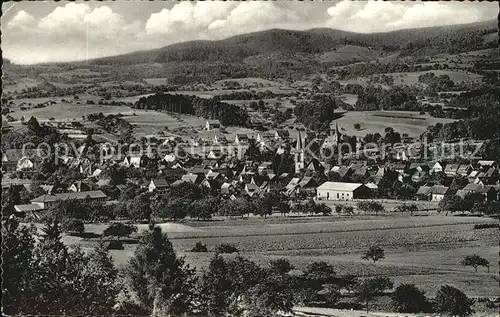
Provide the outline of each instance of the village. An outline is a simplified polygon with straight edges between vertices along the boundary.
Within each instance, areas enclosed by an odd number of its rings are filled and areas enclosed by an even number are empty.
[[[332,124],[331,133],[318,135],[312,132],[297,131],[294,139],[286,129],[266,132],[259,132],[254,135],[236,134],[231,141],[217,131],[222,127],[218,121],[207,120],[204,131],[214,136],[191,140],[191,144],[181,142],[176,144],[179,138],[154,136],[146,144],[121,145],[128,150],[127,155],[118,154],[110,143],[100,143],[91,145],[98,148],[101,156],[89,155],[79,158],[69,155],[63,155],[57,159],[63,165],[76,170],[83,176],[73,184],[42,184],[44,194],[31,200],[29,204],[15,205],[15,210],[21,215],[45,210],[58,200],[85,199],[114,202],[105,193],[113,186],[120,191],[128,182],[147,192],[158,193],[187,182],[208,190],[214,195],[226,199],[266,197],[272,191],[278,194],[281,200],[291,203],[300,203],[311,199],[319,203],[342,202],[350,200],[394,201],[392,209],[411,201],[427,210],[438,210],[440,200],[457,196],[464,200],[468,194],[486,202],[498,200],[500,191],[498,168],[495,161],[478,159],[460,164],[452,162],[446,164],[446,160],[422,161],[422,144],[406,143],[388,147],[385,156],[367,146],[358,137],[355,151],[347,151],[337,163],[330,157],[320,161],[308,148],[309,141],[320,145],[320,150],[342,148],[343,136],[337,124]],[[28,151],[22,156],[24,150],[12,150],[2,154],[2,168],[4,174],[16,173],[27,176],[38,169],[42,161],[34,150]],[[126,169],[133,169],[141,175],[146,170],[156,176],[149,179],[142,177],[126,178],[122,184],[114,184],[109,176],[109,169],[116,166]],[[30,192],[30,181],[5,178],[1,187],[20,186]],[[283,162],[272,161],[272,156],[290,154],[289,166],[282,166]],[[69,127],[63,126],[58,133],[76,132]],[[399,188],[388,196],[383,187]],[[76,153],[87,153],[84,143]],[[253,153],[251,157],[245,154],[251,144]],[[353,158],[353,152],[363,156]],[[423,205],[418,202],[432,202]],[[136,151],[139,145],[142,151]]]

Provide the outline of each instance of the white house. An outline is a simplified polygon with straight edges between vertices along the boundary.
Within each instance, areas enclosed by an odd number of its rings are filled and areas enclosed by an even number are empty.
[[[363,198],[369,195],[369,189],[361,183],[354,183],[332,182],[326,182],[316,188],[317,196],[316,196],[318,200],[349,200],[359,198]]]

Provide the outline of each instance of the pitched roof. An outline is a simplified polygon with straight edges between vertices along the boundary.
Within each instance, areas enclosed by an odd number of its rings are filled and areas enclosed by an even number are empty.
[[[431,187],[429,186],[421,186],[418,190],[416,194],[419,195],[426,195],[430,193],[431,191]]]
[[[150,180],[152,181],[157,188],[162,187],[167,187],[169,186],[166,180],[161,178],[157,179]]]
[[[22,205],[16,205],[14,206],[15,210],[19,212],[34,211],[42,210],[41,206],[37,204],[24,204]]]
[[[495,161],[491,160],[479,160],[478,163],[478,165],[485,166],[491,166],[495,164]]]
[[[189,182],[193,183],[197,183],[198,180],[200,176],[196,174],[186,174],[181,177],[181,181]]]
[[[479,188],[483,186],[479,184],[467,184],[463,189],[464,191],[468,191],[468,192],[472,191],[476,191]]]
[[[330,182],[328,181],[317,187],[317,190],[326,190],[347,191],[353,191],[357,189],[362,186],[364,185],[360,183],[352,183],[334,182]]]
[[[444,195],[448,192],[449,188],[449,187],[437,185],[435,185],[431,187],[430,192],[432,194]]]

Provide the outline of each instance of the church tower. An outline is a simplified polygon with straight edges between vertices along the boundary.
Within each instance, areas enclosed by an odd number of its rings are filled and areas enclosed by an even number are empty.
[[[298,133],[295,151],[294,152],[295,172],[296,173],[300,172],[300,170],[304,169],[304,156],[303,143],[300,131],[298,131]]]
[[[332,142],[334,146],[336,146],[341,143],[341,134],[338,127],[338,123],[336,122],[335,130],[333,131],[332,136]]]

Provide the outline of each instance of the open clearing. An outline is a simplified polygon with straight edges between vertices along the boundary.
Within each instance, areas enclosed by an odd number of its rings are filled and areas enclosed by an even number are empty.
[[[332,122],[332,124],[338,123],[339,128],[346,129],[340,132],[349,135],[353,135],[362,137],[369,133],[379,133],[383,135],[385,127],[393,127],[395,131],[401,133],[401,134],[406,133],[411,137],[417,137],[427,130],[428,126],[438,123],[446,123],[456,121],[452,119],[440,118],[435,118],[428,115],[421,115],[417,112],[392,112],[370,111],[357,112],[357,111],[346,112],[344,116]],[[361,129],[357,130],[352,126],[356,123],[360,123]],[[392,114],[397,114],[394,116],[399,116],[404,115],[409,117],[407,118],[400,118],[389,115]]]
[[[395,73],[389,73],[385,74],[385,75],[394,77],[394,85],[413,85],[418,84],[418,77],[423,74],[432,72],[436,76],[447,75],[457,84],[465,82],[473,83],[477,83],[481,82],[483,76],[477,74],[464,71],[437,70],[436,70],[432,70],[428,71],[417,72]]]
[[[262,265],[267,265],[270,259],[287,257],[299,271],[314,261],[325,261],[333,265],[340,275],[351,274],[364,277],[383,275],[390,276],[396,284],[411,282],[424,289],[432,296],[442,284],[450,284],[463,290],[470,296],[497,296],[499,279],[496,273],[499,269],[497,259],[499,249],[498,244],[499,232],[496,228],[477,230],[472,229],[475,223],[492,223],[494,219],[473,217],[429,216],[425,217],[397,217],[362,219],[351,219],[345,218],[336,220],[331,218],[290,221],[287,217],[273,220],[271,224],[259,219],[242,219],[218,222],[188,222],[184,224],[161,224],[162,230],[167,232],[176,250],[185,257],[187,262],[201,271],[206,268],[216,246],[222,243],[231,243],[240,249],[240,253]],[[481,267],[477,273],[471,268],[462,267],[459,263],[464,255],[477,254],[489,260],[491,264],[490,273]],[[386,258],[374,264],[361,259],[361,253],[373,244],[382,246],[386,253]],[[125,265],[133,254],[136,245],[126,243],[124,251],[113,250],[112,255],[118,265]],[[194,253],[189,250],[199,241],[206,244],[210,252],[204,253]],[[92,245],[92,241],[84,241],[80,238],[66,236],[65,241],[69,244],[80,243],[85,247]],[[86,225],[86,231],[101,234],[105,224]],[[147,225],[140,225],[142,231]]]
[[[58,121],[64,121],[81,120],[82,116],[86,116],[93,113],[98,113],[102,112],[104,115],[131,112],[135,110],[126,106],[93,105],[69,103],[58,103],[42,108],[35,108],[23,111],[21,110],[9,113],[14,119],[18,120],[23,116],[28,119],[32,116],[36,117],[41,122],[50,120],[48,118],[53,118]]]

